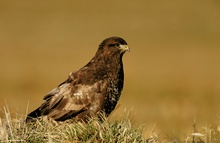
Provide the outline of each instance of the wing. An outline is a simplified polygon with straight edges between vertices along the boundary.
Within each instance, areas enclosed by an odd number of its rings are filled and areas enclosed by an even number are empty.
[[[80,84],[75,84],[78,82],[71,81],[73,82],[68,82],[66,81],[50,92],[44,97],[44,102],[39,108],[40,112],[41,110],[41,115],[46,115],[51,118],[58,121],[63,121],[67,119],[75,117],[82,113],[89,114],[95,113],[100,110],[101,107],[103,103],[104,98],[103,93],[104,89],[101,93],[101,90],[104,86],[103,81],[98,81],[94,84],[92,85]]]

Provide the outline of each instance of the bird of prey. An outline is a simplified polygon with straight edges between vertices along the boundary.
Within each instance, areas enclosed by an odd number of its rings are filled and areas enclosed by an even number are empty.
[[[88,116],[95,116],[99,112],[103,112],[107,116],[113,111],[121,94],[123,88],[124,76],[122,58],[125,52],[130,50],[125,40],[119,37],[110,37],[101,42],[95,55],[86,65],[77,71],[70,73],[67,79],[57,87],[44,96],[44,101],[41,106],[29,114],[27,115],[26,122],[32,121],[35,118],[42,116],[46,116],[55,120],[56,121],[64,121],[68,119],[73,119],[77,121],[82,120],[86,120]]]

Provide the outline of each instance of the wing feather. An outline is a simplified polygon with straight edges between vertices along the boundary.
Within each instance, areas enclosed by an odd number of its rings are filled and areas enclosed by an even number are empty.
[[[47,94],[44,98],[45,101],[40,108],[42,112],[42,115],[46,115],[56,120],[66,120],[66,118],[70,118],[71,117],[76,116],[80,113],[85,112],[83,111],[93,110],[95,111],[101,108],[98,106],[102,103],[98,102],[100,101],[100,93],[98,93],[101,85],[97,82],[94,86],[78,84],[77,86],[73,86],[72,83],[64,83],[57,87]],[[90,109],[90,104],[97,104],[94,109],[94,106]]]

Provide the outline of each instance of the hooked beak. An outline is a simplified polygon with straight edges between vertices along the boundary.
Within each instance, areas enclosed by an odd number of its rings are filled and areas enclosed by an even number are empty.
[[[120,48],[119,49],[123,51],[130,51],[130,47],[129,49],[128,45],[120,45]]]

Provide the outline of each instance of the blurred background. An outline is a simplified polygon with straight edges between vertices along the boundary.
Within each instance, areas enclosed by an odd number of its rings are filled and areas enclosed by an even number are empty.
[[[42,1],[44,0],[34,1],[22,0],[16,1],[6,1],[0,0],[0,7],[0,108],[2,111],[6,102],[11,111],[22,115],[26,114],[26,110],[29,102],[28,112],[32,111],[42,103],[43,96],[66,79],[69,73],[82,67],[93,57],[101,41],[106,38],[112,36],[119,36],[125,39],[132,51],[124,55],[125,85],[115,115],[123,113],[125,109],[132,110],[133,121],[138,124],[145,124],[145,127],[150,131],[155,124],[159,132],[169,132],[173,134],[179,134],[183,135],[186,131],[192,130],[192,126],[195,118],[198,124],[209,123],[215,126],[220,112],[220,33],[220,1],[216,0],[193,0],[177,1],[173,0],[165,1],[161,0],[157,1],[148,1],[144,0],[134,1],[117,0],[107,1],[96,0],[94,1],[74,1],[70,0],[62,1],[54,0]]]

